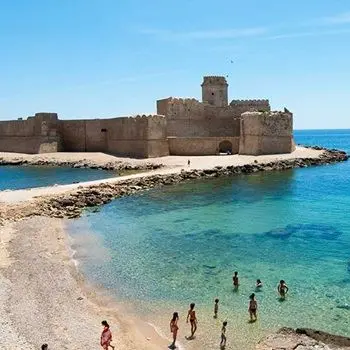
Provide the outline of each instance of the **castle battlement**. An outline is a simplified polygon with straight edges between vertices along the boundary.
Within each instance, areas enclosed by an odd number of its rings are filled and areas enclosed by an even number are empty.
[[[204,76],[202,86],[205,85],[209,84],[212,85],[223,85],[228,86],[228,84],[225,77],[221,76]]]
[[[231,106],[238,105],[244,105],[261,104],[268,104],[269,106],[269,100],[267,99],[248,99],[246,100],[232,100],[230,104]]]

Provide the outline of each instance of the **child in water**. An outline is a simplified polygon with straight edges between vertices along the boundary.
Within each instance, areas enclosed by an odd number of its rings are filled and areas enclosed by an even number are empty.
[[[214,317],[216,320],[218,312],[218,307],[219,299],[215,299],[214,312]]]
[[[233,285],[235,290],[237,290],[239,285],[238,272],[236,271],[234,272],[233,281]]]
[[[190,309],[189,309],[186,321],[188,324],[188,320],[190,320],[191,328],[191,334],[190,338],[193,338],[195,333],[197,329],[197,320],[194,308],[195,307],[195,303],[191,303],[190,305]]]
[[[280,294],[281,299],[285,299],[286,293],[287,293],[289,289],[284,280],[280,280],[280,282],[277,289],[279,294]]]
[[[256,291],[259,291],[263,286],[262,281],[259,279],[257,279],[256,284]]]
[[[221,338],[220,347],[223,348],[226,346],[226,331],[227,321],[224,321],[223,324],[221,332]]]
[[[179,319],[178,313],[174,311],[173,316],[170,322],[170,331],[173,335],[173,342],[167,347],[170,349],[175,349],[176,347],[175,343],[177,338],[177,333],[179,328],[177,324]]]
[[[257,309],[257,301],[255,299],[255,295],[256,294],[252,293],[249,298],[250,298],[248,311],[249,311],[250,316],[250,320],[252,321],[256,321],[257,317],[257,313],[256,315]]]

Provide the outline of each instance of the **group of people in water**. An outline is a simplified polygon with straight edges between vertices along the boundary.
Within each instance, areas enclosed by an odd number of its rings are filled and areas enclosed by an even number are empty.
[[[109,324],[105,320],[101,322],[103,329],[100,339],[100,345],[104,350],[108,350],[109,346],[113,350],[115,347],[111,344],[112,340],[112,335]],[[191,335],[185,338],[189,340],[194,339],[194,336],[197,330],[197,319],[195,309],[195,303],[191,303],[186,318],[186,323],[190,322],[191,331]],[[177,336],[179,328],[178,326],[179,316],[178,312],[174,312],[170,322],[170,331],[173,336],[173,342],[167,347],[170,349],[176,349],[176,344]],[[255,293],[252,293],[249,298],[249,303],[248,310],[250,318],[250,322],[255,322],[257,319],[257,313],[258,305],[255,297]],[[289,289],[284,280],[280,280],[277,289],[281,299],[284,300]],[[224,321],[222,324],[221,333],[220,348],[224,349],[226,345],[226,329],[228,322]],[[238,291],[239,283],[238,272],[236,271],[233,276],[233,285],[234,291]],[[217,319],[219,310],[219,300],[217,297],[214,302],[214,318]],[[256,290],[261,290],[263,284],[261,280],[257,278],[256,285]],[[44,343],[41,347],[42,350],[48,350],[48,345]]]
[[[194,339],[194,335],[197,329],[197,319],[195,309],[195,303],[191,303],[187,314],[186,323],[190,322],[191,330],[191,335],[188,337],[186,337],[187,340]],[[178,324],[179,316],[178,312],[174,312],[172,317],[170,321],[170,331],[173,336],[173,342],[167,347],[170,349],[175,349],[176,347],[177,334],[179,329]],[[248,310],[250,318],[251,323],[257,321],[257,312],[258,306],[257,302],[255,298],[255,293],[252,293],[249,298],[249,303]],[[280,279],[277,289],[281,299],[284,300],[289,289],[285,281]],[[226,345],[226,327],[228,322],[224,321],[222,325],[221,331],[221,335],[220,348],[224,349]],[[238,271],[235,271],[233,277],[233,285],[234,291],[238,291],[239,285]],[[219,300],[217,297],[214,302],[214,316],[215,320],[218,316],[219,306]],[[261,280],[257,278],[256,285],[256,290],[261,290],[263,284]]]

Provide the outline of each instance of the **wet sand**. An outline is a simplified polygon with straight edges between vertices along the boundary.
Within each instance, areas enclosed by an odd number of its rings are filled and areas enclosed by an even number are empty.
[[[168,340],[163,339],[155,332],[153,328],[124,310],[122,306],[107,296],[96,292],[92,287],[88,287],[83,277],[76,268],[70,252],[63,220],[36,217],[1,228],[0,233],[1,240],[0,251],[0,349],[39,349],[42,343],[48,343],[52,349],[98,349],[101,329],[101,321],[105,319],[110,323],[114,338],[114,343],[117,349],[164,349],[169,344]]]

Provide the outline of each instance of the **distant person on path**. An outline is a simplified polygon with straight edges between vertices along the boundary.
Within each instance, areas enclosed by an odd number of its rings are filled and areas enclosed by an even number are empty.
[[[190,164],[191,162],[189,158],[187,163],[188,167],[190,167]]]
[[[263,286],[262,281],[259,279],[257,279],[256,284],[256,289],[257,291],[261,290],[261,289]]]
[[[279,294],[280,294],[281,299],[285,299],[286,294],[289,290],[289,289],[284,280],[280,280],[280,282],[277,289]]]
[[[235,290],[238,290],[239,284],[238,273],[239,272],[235,271],[233,277],[233,285]]]
[[[225,348],[226,344],[226,331],[227,321],[226,321],[224,322],[223,323],[223,324],[221,332],[221,339],[220,346],[221,348]]]
[[[190,305],[190,309],[189,309],[186,321],[188,324],[188,320],[190,320],[191,328],[191,334],[190,339],[192,339],[193,338],[195,333],[197,329],[197,320],[194,308],[195,307],[195,303],[191,303]]]
[[[220,299],[215,299],[214,310],[214,318],[216,319],[217,317],[219,305],[218,306],[219,300]]]
[[[44,344],[41,346],[41,350],[48,350],[48,344]]]
[[[179,328],[177,324],[179,319],[178,313],[174,311],[173,316],[170,322],[170,331],[173,335],[173,342],[167,347],[170,349],[175,349],[176,347],[175,342],[176,342],[178,330]]]
[[[256,294],[252,293],[249,298],[250,298],[248,312],[249,310],[250,317],[250,321],[256,321],[257,317],[257,301],[255,299],[255,295]]]
[[[101,335],[100,346],[101,344],[102,348],[106,350],[110,347],[113,349],[115,347],[110,344],[112,340],[112,334],[110,330],[109,324],[105,320],[100,323],[104,326],[104,328]]]

